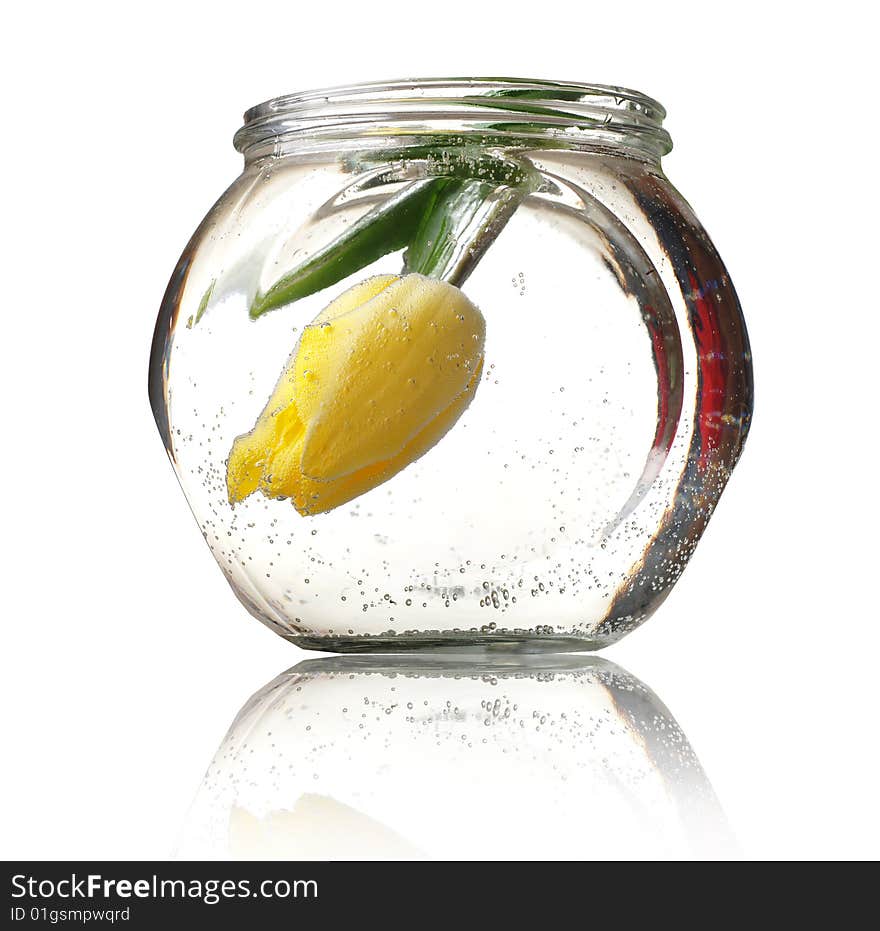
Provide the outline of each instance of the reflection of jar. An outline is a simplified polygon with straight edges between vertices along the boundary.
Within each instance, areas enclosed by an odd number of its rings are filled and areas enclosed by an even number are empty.
[[[617,639],[650,616],[682,573],[740,453],[753,407],[750,349],[738,302],[725,268],[692,211],[663,175],[659,158],[671,149],[660,105],[638,93],[609,87],[494,80],[443,80],[360,86],[279,98],[250,110],[235,142],[245,157],[245,170],[210,212],[180,259],[160,311],[151,358],[150,391],[155,418],[194,515],[236,594],[256,617],[301,646],[343,650],[396,649],[466,643],[524,644],[534,648],[596,648]]]
[[[442,657],[336,657],[306,661],[271,681],[244,705],[213,758],[182,832],[177,856],[184,858],[287,859],[595,859],[735,855],[735,843],[717,799],[684,733],[659,699],[639,679],[599,657],[496,657],[475,664]]]

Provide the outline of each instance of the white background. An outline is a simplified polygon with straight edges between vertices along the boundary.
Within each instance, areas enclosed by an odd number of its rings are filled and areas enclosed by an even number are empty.
[[[689,569],[655,619],[606,654],[649,684],[672,710],[704,765],[746,855],[754,857],[868,857],[878,855],[878,669],[877,358],[877,63],[869,4],[551,3],[293,3],[178,3],[21,3],[6,11],[2,61],[2,458],[2,736],[0,854],[7,858],[167,857],[207,763],[241,703],[273,676],[306,656],[249,618],[233,598],[188,511],[155,429],[146,397],[147,356],[156,310],[175,261],[196,224],[241,168],[230,141],[245,106],[293,89],[391,77],[502,74],[616,83],[644,90],[667,105],[675,150],[664,162],[667,173],[695,207],[728,265],[745,309],[755,358],[756,412],[745,454]]]

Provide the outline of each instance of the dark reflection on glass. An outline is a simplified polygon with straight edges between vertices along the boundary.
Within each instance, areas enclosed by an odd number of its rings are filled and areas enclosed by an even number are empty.
[[[178,852],[179,857],[291,859],[596,859],[735,855],[735,845],[709,781],[675,719],[648,687],[617,665],[595,657],[516,655],[474,659],[463,657],[341,657],[305,661],[274,679],[244,705],[212,761],[185,825]]]

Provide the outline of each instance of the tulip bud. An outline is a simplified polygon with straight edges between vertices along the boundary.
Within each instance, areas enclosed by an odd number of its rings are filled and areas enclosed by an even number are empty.
[[[303,516],[326,512],[383,483],[432,448],[451,429],[474,397],[482,367],[486,325],[480,310],[455,286],[417,274],[377,276],[363,281],[339,296],[306,328],[254,429],[235,440],[227,464],[227,486],[230,503],[240,502],[258,489],[269,498],[289,498]]]

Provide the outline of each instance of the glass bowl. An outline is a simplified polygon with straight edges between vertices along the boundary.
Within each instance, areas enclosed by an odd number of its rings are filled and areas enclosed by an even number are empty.
[[[235,140],[245,168],[199,226],[177,265],[159,313],[150,364],[150,396],[159,431],[201,531],[236,595],[256,618],[301,647],[340,651],[466,648],[595,649],[620,638],[654,613],[686,566],[741,452],[752,411],[751,357],[742,312],[727,272],[696,216],[664,176],[659,160],[671,147],[660,104],[637,92],[612,87],[519,80],[441,80],[361,85],[278,98],[249,110]]]

